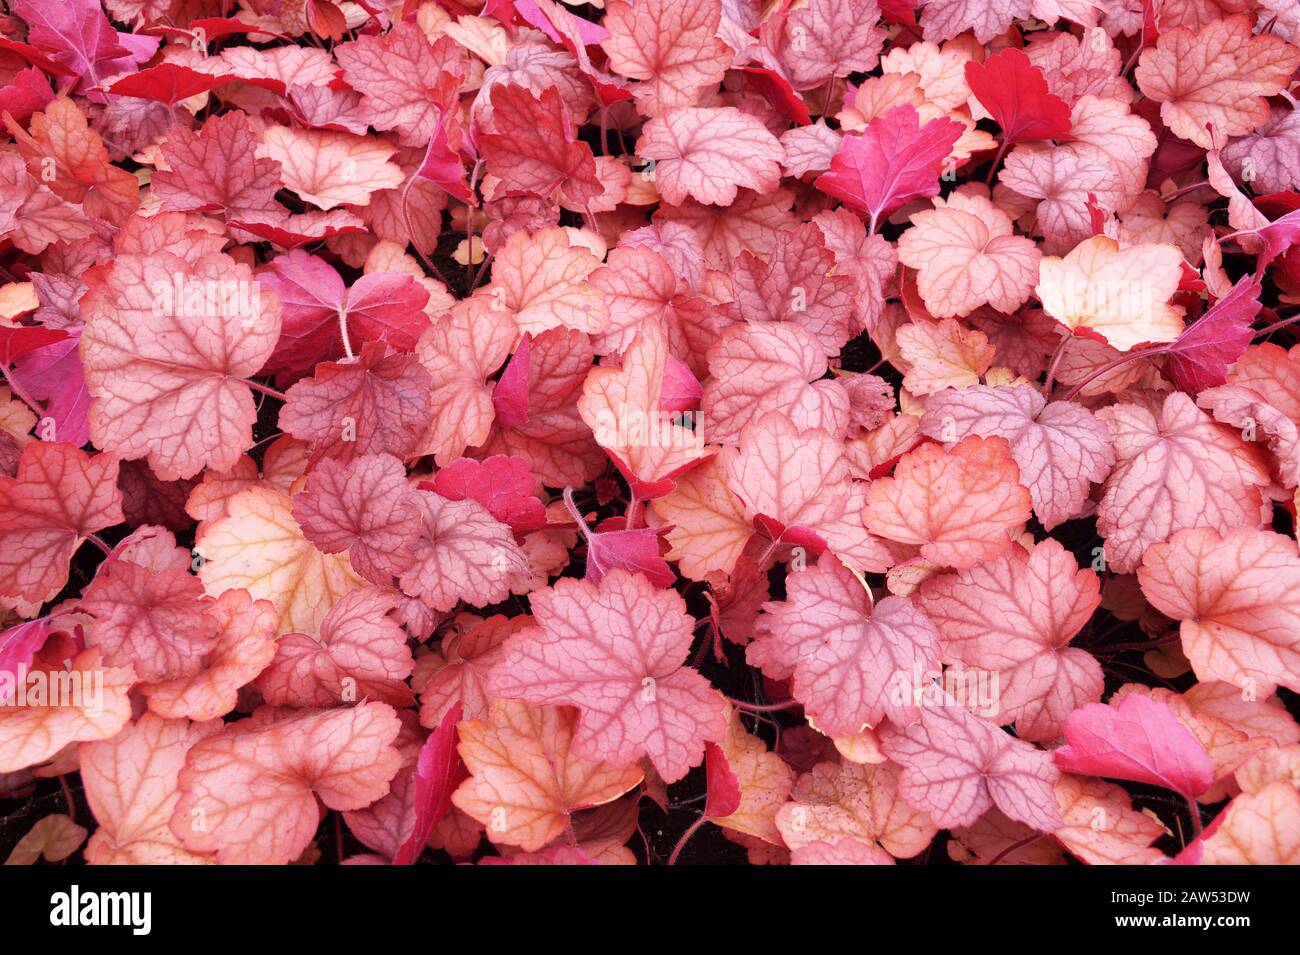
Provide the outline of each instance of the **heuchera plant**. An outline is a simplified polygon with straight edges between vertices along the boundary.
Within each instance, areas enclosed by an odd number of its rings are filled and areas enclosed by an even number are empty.
[[[588,4],[536,0],[10,0],[0,40],[0,818],[0,855],[12,862],[608,864],[745,861],[755,864],[1300,863],[1300,345],[1300,8],[1291,0],[617,0]]]

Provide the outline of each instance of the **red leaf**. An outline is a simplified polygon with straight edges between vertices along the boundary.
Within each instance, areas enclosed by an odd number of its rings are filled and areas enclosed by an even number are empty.
[[[1071,128],[1071,113],[1069,105],[1050,92],[1042,71],[1033,65],[1028,57],[1018,49],[1008,48],[980,63],[970,59],[965,66],[965,76],[972,92],[1003,130],[1003,148],[1024,140],[1058,139],[1068,134]]]
[[[707,797],[703,815],[707,819],[718,819],[732,815],[740,808],[742,793],[739,781],[729,764],[726,755],[717,743],[708,743],[705,750],[705,762]]]
[[[116,81],[106,89],[110,94],[133,97],[155,101],[171,106],[181,101],[227,84],[236,80],[235,76],[199,72],[177,64],[165,62],[156,66],[145,69]]]
[[[451,500],[473,499],[484,506],[497,520],[510,525],[516,536],[520,538],[544,526],[547,520],[544,504],[535,495],[536,481],[524,459],[499,455],[493,455],[481,461],[464,458],[456,460],[436,473],[430,489]]]
[[[411,865],[419,857],[431,833],[446,814],[451,805],[451,795],[466,774],[463,766],[456,752],[457,726],[461,718],[461,708],[459,703],[445,714],[435,731],[428,737],[418,754],[413,776],[414,784],[413,798],[415,813],[411,832],[402,843],[393,859],[393,865]]]

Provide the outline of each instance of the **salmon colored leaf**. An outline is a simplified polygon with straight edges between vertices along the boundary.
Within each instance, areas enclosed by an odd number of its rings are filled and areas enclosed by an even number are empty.
[[[1128,793],[1119,786],[1096,779],[1063,774],[1055,787],[1064,825],[1053,834],[1075,857],[1090,865],[1115,864],[1152,864],[1161,862],[1167,857],[1150,845],[1164,835],[1163,825],[1150,816],[1133,808]]]
[[[938,445],[926,444],[900,458],[892,477],[873,482],[867,490],[865,518],[867,528],[876,535],[905,544],[919,545],[921,556],[936,563],[961,569],[995,557],[1012,544],[1010,536],[1030,515],[1030,493],[1019,483],[1021,478],[1007,441],[1001,437],[983,438],[971,436],[946,451]]]
[[[1300,63],[1300,50],[1274,35],[1253,36],[1250,20],[1242,15],[1213,20],[1197,30],[1182,27],[1164,32],[1154,48],[1143,51],[1134,75],[1141,92],[1161,105],[1160,117],[1175,135],[1208,149],[1214,147],[1213,136],[1238,136],[1249,133],[1269,119],[1268,97],[1279,93]]]
[[[611,0],[602,24],[610,33],[601,45],[608,55],[610,68],[624,76],[644,82],[632,86],[632,93],[648,115],[655,116],[671,108],[695,106],[704,91],[720,83],[733,58],[733,51],[717,36],[723,9],[720,0],[692,0],[683,4],[665,0]]]
[[[1047,402],[1036,388],[1023,385],[993,388],[977,385],[956,390],[945,390],[929,398],[921,423],[922,432],[931,438],[952,444],[971,435],[1006,438],[1020,473],[1020,482],[1029,489],[1035,513],[1047,531],[1083,512],[1092,485],[1105,481],[1116,461],[1111,439],[1106,427],[1088,409],[1072,402]]]
[[[370,126],[380,130],[397,130],[404,146],[424,146],[433,134],[441,113],[449,107],[444,86],[448,75],[457,76],[465,69],[459,61],[463,55],[449,38],[432,42],[414,22],[394,22],[392,28],[383,36],[362,35],[337,47],[335,53],[346,83],[361,94],[360,106]]]
[[[704,436],[685,426],[681,418],[660,411],[663,382],[668,356],[664,334],[655,323],[644,324],[617,367],[603,365],[588,372],[577,407],[584,421],[590,427],[597,443],[609,454],[640,497],[659,497],[672,489],[672,479],[705,456]]]
[[[305,538],[291,511],[291,498],[272,487],[258,485],[237,493],[226,502],[226,516],[201,524],[196,535],[195,550],[202,559],[198,574],[209,594],[219,595],[232,588],[245,589],[254,600],[268,600],[277,608],[276,635],[292,632],[315,634],[327,611],[346,593],[363,584],[344,555],[325,555]]]
[[[870,572],[883,572],[892,561],[886,548],[864,527],[862,486],[853,483],[841,442],[820,429],[801,430],[781,412],[772,412],[745,428],[738,446],[725,448],[721,457],[728,487],[743,503],[747,517],[771,536],[773,551],[779,542],[820,552],[828,548],[851,566]]]
[[[203,661],[202,669],[188,676],[139,687],[147,698],[150,710],[167,719],[187,718],[198,721],[218,719],[235,709],[240,689],[252,682],[276,656],[275,623],[275,607],[266,600],[253,601],[244,590],[229,590],[205,608],[205,612],[216,624],[215,642]]]
[[[979,43],[987,43],[1006,31],[1017,18],[1029,17],[1031,10],[1031,0],[922,0],[920,20],[925,40],[935,42],[951,39],[968,30],[972,30]]]
[[[29,700],[15,696],[0,711],[0,773],[11,773],[51,760],[68,744],[113,738],[130,720],[132,708],[128,693],[135,680],[132,668],[105,668],[99,649],[89,648],[78,653],[64,666],[63,662],[37,657],[28,675],[29,682],[35,677],[55,686],[85,687],[87,691],[64,691],[57,700],[51,697]]]
[[[1040,281],[1035,291],[1047,313],[1076,335],[1084,335],[1108,344],[1120,351],[1127,351],[1142,343],[1174,341],[1184,331],[1181,310],[1168,303],[1181,282],[1183,257],[1176,246],[1165,244],[1144,244],[1123,248],[1108,236],[1096,236],[1080,243],[1063,258],[1047,257],[1040,262]]]
[[[776,824],[785,843],[797,852],[815,845],[850,840],[874,850],[868,854],[858,847],[841,847],[836,859],[866,856],[873,859],[872,864],[892,864],[893,858],[912,858],[925,850],[938,831],[938,826],[924,813],[915,809],[900,796],[899,768],[893,764],[865,765],[844,761],[839,763],[821,762],[797,780],[789,801],[776,814]]]
[[[22,451],[16,477],[0,475],[0,595],[40,604],[54,597],[67,581],[70,559],[81,544],[90,534],[123,521],[121,492],[117,489],[118,463],[111,455],[89,455],[67,443],[29,442]]]
[[[1262,521],[1262,489],[1269,481],[1267,464],[1258,449],[1243,441],[1239,432],[1216,423],[1181,392],[1166,396],[1158,416],[1136,404],[1119,404],[1101,410],[1097,415],[1112,433],[1117,463],[1106,482],[1098,510],[1098,531],[1105,540],[1105,556],[1112,569],[1123,574],[1136,570],[1149,546],[1165,541],[1180,530],[1206,526],[1222,533],[1238,527],[1255,527]]]
[[[572,137],[572,118],[567,116],[559,93],[552,87],[538,97],[525,87],[506,83],[493,88],[491,94],[492,108],[491,131],[480,135],[479,141],[488,170],[501,179],[507,189],[549,197],[559,188],[567,199],[581,208],[602,193],[591,148]]]
[[[356,362],[324,362],[317,366],[315,374],[290,388],[280,414],[280,425],[286,432],[315,445],[314,458],[329,457],[347,460],[367,454],[388,454],[403,458],[414,455],[429,415],[430,401],[429,374],[413,354],[388,354],[382,341],[365,344]]]
[[[462,600],[476,606],[484,606],[506,599],[516,579],[528,573],[527,559],[515,541],[509,526],[495,519],[482,505],[471,499],[453,501],[429,491],[415,491],[411,499],[420,515],[421,531],[413,546],[415,561],[401,576],[401,586],[405,592],[420,599],[435,611],[448,611]]]
[[[127,459],[145,458],[159,479],[170,480],[192,477],[207,466],[228,469],[251,444],[256,411],[251,391],[242,379],[258,373],[274,349],[281,327],[279,300],[272,294],[259,294],[250,269],[222,253],[187,252],[185,256],[161,248],[148,254],[120,254],[112,259],[111,268],[98,277],[80,305],[86,322],[81,341],[81,357],[92,402],[89,415],[91,438],[96,445]]]
[[[811,0],[807,4],[782,10],[763,21],[759,34],[761,41],[775,54],[795,90],[812,89],[833,78],[871,70],[877,65],[885,34],[879,27],[880,9],[875,0]]]
[[[1266,697],[1279,685],[1294,689],[1300,682],[1300,640],[1295,621],[1300,608],[1295,596],[1300,563],[1293,540],[1270,531],[1244,528],[1221,534],[1208,528],[1184,531],[1148,549],[1137,573],[1144,593],[1156,609],[1181,622],[1182,647],[1199,680],[1229,682]]]
[[[1201,865],[1293,865],[1300,861],[1300,843],[1296,839],[1300,818],[1300,791],[1285,781],[1269,783],[1257,792],[1240,794],[1230,803],[1213,832],[1206,836],[1202,845]]]
[[[258,141],[246,114],[234,112],[207,119],[197,133],[180,125],[171,129],[161,148],[166,167],[155,172],[152,178],[153,193],[162,200],[162,209],[169,211],[220,211],[234,219],[277,209],[275,194],[279,186],[281,170],[276,160],[257,156]]]
[[[654,162],[655,187],[667,202],[680,206],[688,197],[702,204],[727,206],[735,202],[739,187],[769,194],[778,187],[783,151],[779,142],[758,119],[733,107],[680,107],[652,119],[644,127],[636,148],[639,155]]]
[[[911,217],[912,226],[899,238],[898,253],[901,263],[918,270],[917,285],[927,309],[936,318],[967,315],[985,303],[1004,313],[1013,313],[1027,301],[1037,281],[1041,252],[1031,240],[1014,234],[1011,217],[982,196],[954,193],[945,199],[936,197],[933,210],[922,210]]]
[[[853,281],[849,276],[835,274],[836,260],[819,228],[810,223],[782,233],[771,251],[761,258],[748,251],[742,252],[732,265],[733,294],[740,317],[750,322],[777,322],[789,320],[815,335],[827,355],[835,355],[854,333],[851,324]]]
[[[709,425],[708,439],[727,444],[736,444],[744,428],[770,411],[783,411],[800,428],[817,428],[832,434],[845,433],[851,414],[850,396],[841,380],[823,380],[828,368],[825,345],[801,324],[783,321],[752,321],[732,326],[723,331],[708,353],[710,380],[703,393],[702,412]]]
[[[409,705],[414,697],[404,681],[412,672],[413,662],[405,633],[391,615],[399,603],[396,593],[386,588],[366,587],[348,593],[327,612],[316,635],[284,634],[275,642],[273,657],[255,683],[269,705],[302,708],[325,708],[366,699],[379,700],[399,708]]]
[[[677,562],[681,574],[694,580],[703,580],[712,572],[731,573],[753,532],[752,521],[747,518],[742,501],[727,487],[725,471],[718,458],[713,458],[676,479],[674,491],[649,503],[650,508],[668,527],[665,536],[671,546],[666,558]]]
[[[211,857],[187,851],[168,826],[179,797],[178,777],[191,747],[222,729],[220,722],[191,722],[185,719],[165,719],[148,711],[111,739],[81,744],[77,751],[87,801],[98,825],[85,849],[86,862],[97,865],[126,864],[206,864]]]
[[[417,449],[423,453],[433,454],[438,464],[444,466],[461,457],[467,447],[482,444],[488,436],[493,419],[492,388],[485,380],[502,365],[520,331],[510,312],[499,306],[498,296],[464,299],[436,321],[423,335],[416,347],[416,356],[431,385],[428,392],[431,415],[424,415],[425,425]]]
[[[421,696],[420,723],[431,728],[439,725],[456,706],[460,706],[466,719],[487,719],[491,694],[490,673],[503,654],[505,641],[513,634],[535,623],[530,615],[511,617],[498,615],[484,619],[462,614],[445,634],[438,652],[421,658],[414,683]],[[422,672],[429,674],[421,686],[420,680]]]
[[[259,152],[281,165],[281,183],[304,201],[327,211],[343,204],[367,206],[375,192],[400,186],[405,178],[401,168],[390,160],[397,147],[383,141],[330,130],[304,130],[270,125],[263,133]]]
[[[189,748],[179,779],[180,796],[170,821],[170,829],[188,851],[214,855],[222,864],[286,864],[296,859],[309,843],[320,821],[319,803],[340,811],[362,808],[385,795],[402,759],[393,744],[401,725],[391,706],[367,701],[351,708],[304,712],[278,719],[251,719],[232,724]]]
[[[571,707],[534,707],[522,702],[500,701],[493,703],[487,721],[471,720],[460,724],[458,748],[471,776],[452,794],[452,804],[483,824],[491,841],[535,851],[546,847],[570,826],[573,811],[608,803],[639,784],[644,774],[636,764],[620,767],[581,756],[574,746],[579,730],[579,713]]]
[[[363,455],[345,463],[331,459],[322,460],[310,473],[305,487],[293,498],[292,512],[305,537],[326,555],[347,552],[351,564],[359,575],[376,584],[388,585],[414,562],[413,546],[421,528],[418,510],[410,499],[411,488],[406,479],[406,471],[399,460],[390,455]]]
[[[710,744],[706,752],[706,771],[708,767],[708,753],[717,745],[736,788],[736,805],[725,814],[707,813],[711,822],[725,829],[762,840],[773,845],[779,845],[782,840],[776,825],[776,813],[789,796],[796,772],[777,754],[768,750],[765,743],[745,730],[737,711],[733,710],[728,725],[728,732],[721,744]],[[710,784],[710,795],[714,787]]]
[[[152,683],[191,677],[202,667],[204,656],[216,646],[218,621],[206,613],[203,583],[185,570],[163,569],[160,573],[125,559],[106,561],[81,599],[80,607],[95,620],[87,629],[87,645],[101,647],[107,665],[134,668],[139,679]]]

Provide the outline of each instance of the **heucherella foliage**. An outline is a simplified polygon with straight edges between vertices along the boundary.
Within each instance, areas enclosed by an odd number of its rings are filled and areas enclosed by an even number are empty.
[[[1300,83],[1300,21],[1285,0],[780,0],[534,0],[280,3],[173,0],[10,0],[0,59],[0,815],[31,824],[0,829],[0,860],[88,863],[1019,864],[1300,863]]]

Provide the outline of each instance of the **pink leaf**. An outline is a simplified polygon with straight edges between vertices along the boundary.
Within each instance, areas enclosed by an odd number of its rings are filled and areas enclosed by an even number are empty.
[[[1261,287],[1258,277],[1247,276],[1237,283],[1232,290],[1183,331],[1167,348],[1166,369],[1174,383],[1184,391],[1195,394],[1205,389],[1221,385],[1226,381],[1229,367],[1240,358],[1256,334],[1251,326],[1261,307],[1259,299]]]
[[[905,105],[896,107],[870,122],[864,133],[847,135],[831,164],[831,171],[819,177],[815,184],[818,189],[843,201],[855,211],[869,219],[872,233],[880,220],[911,200],[933,196],[939,192],[939,173],[953,146],[964,131],[964,127],[946,118],[933,119],[922,125],[915,108]]]
[[[930,397],[920,426],[927,436],[951,445],[970,435],[1006,437],[1011,446],[1012,458],[1020,468],[1020,482],[1029,489],[1036,514],[1047,531],[1082,513],[1092,485],[1106,480],[1116,459],[1107,428],[1086,408],[1073,402],[1047,402],[1036,388],[1022,385],[994,388],[978,385],[958,390],[948,389]]]
[[[296,859],[309,843],[321,819],[320,804],[338,810],[360,809],[385,795],[402,759],[393,744],[401,724],[391,707],[379,702],[364,702],[350,708],[292,713],[278,719],[269,714],[229,724],[219,733],[192,746],[179,777],[180,794],[169,828],[190,852],[213,853],[224,864],[286,864]],[[200,809],[203,825],[195,825]]]
[[[905,597],[889,596],[875,604],[860,580],[833,557],[823,556],[814,567],[788,576],[786,601],[765,603],[759,636],[747,646],[747,660],[775,679],[793,676],[792,694],[805,705],[810,720],[825,734],[851,736],[887,718],[897,726],[914,722],[921,714],[909,691],[899,692],[900,675],[909,687],[922,675],[939,668],[939,636],[931,622]]]
[[[347,460],[367,453],[388,453],[402,458],[415,452],[429,412],[429,375],[412,354],[386,355],[384,343],[365,344],[356,363],[320,363],[312,377],[301,380],[290,389],[280,415],[280,425],[288,433],[315,444],[313,458],[332,457]]]
[[[490,133],[480,135],[479,142],[489,171],[501,178],[507,188],[548,197],[561,188],[566,198],[580,206],[600,195],[603,188],[596,176],[594,156],[589,146],[574,140],[571,127],[572,119],[567,116],[560,96],[553,88],[545,90],[539,98],[522,86],[502,85],[492,89],[491,98],[493,108]]]
[[[1140,693],[1127,694],[1117,705],[1088,704],[1069,716],[1064,729],[1067,745],[1055,751],[1054,758],[1062,770],[1083,775],[1100,776],[1137,781],[1164,787],[1189,798],[1195,798],[1205,792],[1215,780],[1213,766],[1203,747],[1164,704]]]
[[[324,459],[310,473],[305,488],[293,497],[292,511],[306,538],[328,555],[348,550],[351,565],[361,575],[375,584],[387,585],[414,562],[413,546],[420,532],[420,515],[410,499],[411,489],[401,462],[389,454],[363,455],[349,462]]]
[[[1053,787],[1059,777],[1050,754],[1015,739],[945,696],[939,705],[923,706],[920,721],[902,730],[887,724],[880,734],[885,754],[901,765],[900,792],[910,806],[929,815],[939,826],[950,828],[970,825],[995,806],[1011,818],[1045,833],[1060,828],[1061,820]]]
[[[647,123],[637,144],[638,154],[655,161],[654,171],[656,188],[667,202],[680,206],[688,197],[704,204],[726,206],[735,201],[739,188],[748,188],[760,193],[769,193],[776,189],[780,178],[780,161],[783,155],[779,141],[755,118],[732,107],[690,107],[673,109]]]
[[[349,592],[326,614],[316,637],[295,633],[283,634],[276,643],[274,658],[257,679],[257,686],[268,703],[279,706],[326,708],[358,700],[377,699],[399,708],[409,705],[414,698],[404,681],[412,672],[413,662],[405,633],[391,615],[399,600],[392,590],[367,587]]]
[[[1028,552],[1016,545],[995,560],[959,572],[934,577],[924,583],[915,596],[916,603],[939,630],[946,660],[958,662],[978,673],[996,673],[1000,687],[995,712],[988,714],[999,724],[1015,722],[1019,738],[1044,743],[1058,738],[1066,716],[1080,706],[1100,699],[1104,681],[1101,667],[1087,651],[1068,646],[1100,604],[1099,580],[1091,570],[1080,570],[1071,554],[1050,538]]]
[[[579,756],[625,766],[647,755],[665,781],[677,781],[702,760],[706,742],[721,740],[726,729],[725,705],[721,697],[697,671],[683,665],[691,647],[693,623],[679,594],[658,589],[643,576],[615,569],[599,583],[561,579],[553,587],[534,591],[531,600],[538,625],[509,638],[505,656],[492,674],[496,690],[502,697],[523,699],[536,705],[563,704],[578,706],[581,714],[573,745]]]

